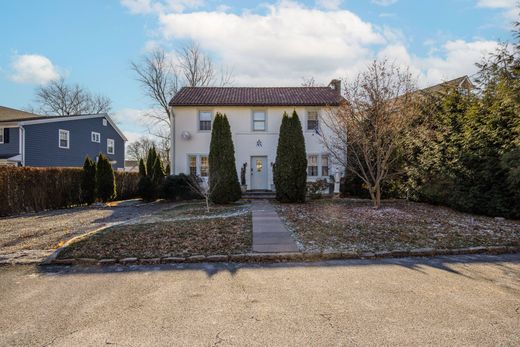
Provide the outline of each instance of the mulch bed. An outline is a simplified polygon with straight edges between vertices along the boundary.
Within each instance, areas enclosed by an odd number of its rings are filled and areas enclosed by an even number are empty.
[[[306,251],[329,250],[377,252],[400,249],[428,248],[447,249],[484,246],[520,246],[520,221],[515,221],[461,213],[447,208],[425,204],[398,200],[383,201],[381,210],[374,210],[368,200],[344,199],[309,201],[305,204],[277,204],[276,207],[279,214],[293,232],[301,249]]]
[[[149,223],[145,220],[135,224],[129,224],[111,227],[74,242],[61,251],[58,258],[62,259],[73,258],[91,258],[98,259],[131,257],[148,258],[171,256],[182,256],[220,254],[230,254],[250,252],[252,243],[252,220],[250,212],[237,216],[222,218],[168,220],[164,222],[157,221],[164,212],[151,217],[157,222]],[[183,217],[194,214],[196,210],[200,209],[200,205],[196,204],[191,209],[183,207],[178,215]],[[211,211],[210,215],[214,215],[215,210],[222,212],[236,207],[222,207]]]

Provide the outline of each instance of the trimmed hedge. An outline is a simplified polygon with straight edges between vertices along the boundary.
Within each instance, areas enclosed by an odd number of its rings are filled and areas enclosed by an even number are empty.
[[[0,167],[0,217],[25,212],[33,212],[71,207],[81,205],[81,183],[83,170],[79,168],[42,168],[20,167]],[[117,199],[129,199],[137,196],[137,185],[139,178],[137,173],[121,172],[116,171]]]

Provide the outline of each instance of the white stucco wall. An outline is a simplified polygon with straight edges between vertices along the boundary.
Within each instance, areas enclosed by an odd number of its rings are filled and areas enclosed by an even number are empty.
[[[301,120],[304,133],[307,154],[327,154],[326,150],[320,141],[320,136],[313,130],[306,130],[307,111],[319,111],[319,117],[325,116],[325,111],[317,107],[251,107],[226,106],[221,107],[173,107],[175,118],[175,173],[189,173],[188,156],[193,155],[208,155],[211,136],[211,131],[198,131],[199,111],[211,111],[213,118],[217,112],[226,114],[230,123],[235,150],[237,173],[240,180],[240,170],[243,164],[247,162],[246,182],[249,190],[250,182],[251,156],[267,156],[268,168],[268,188],[272,188],[273,179],[272,164],[275,162],[279,131],[284,110],[290,115],[295,109]],[[267,114],[267,131],[253,131],[252,110],[265,110]],[[185,131],[190,133],[191,137],[189,140],[183,139],[181,135]],[[334,174],[335,165],[329,163],[329,173]],[[256,145],[260,141],[262,146]],[[316,179],[314,176],[308,180]]]

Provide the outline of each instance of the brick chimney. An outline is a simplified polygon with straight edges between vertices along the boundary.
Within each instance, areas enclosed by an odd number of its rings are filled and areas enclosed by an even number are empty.
[[[330,87],[334,90],[335,90],[338,95],[341,95],[341,81],[338,79],[334,79],[329,83],[329,87]]]

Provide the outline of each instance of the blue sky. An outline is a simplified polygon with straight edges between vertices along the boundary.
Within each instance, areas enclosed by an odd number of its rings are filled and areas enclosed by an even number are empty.
[[[0,105],[21,109],[34,103],[34,91],[36,87],[60,76],[72,83],[78,83],[94,92],[107,95],[112,99],[114,115],[132,140],[146,130],[138,116],[152,104],[142,94],[129,65],[131,61],[136,61],[152,47],[159,46],[171,51],[188,40],[194,40],[221,65],[233,68],[235,85],[299,85],[303,77],[313,76],[323,84],[336,77],[348,78],[361,71],[372,58],[388,57],[400,64],[410,66],[422,86],[476,71],[473,64],[483,54],[493,49],[497,41],[511,39],[510,24],[515,17],[514,0],[371,0],[267,1],[156,0],[2,0],[0,4]]]

